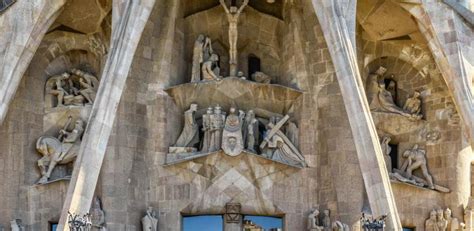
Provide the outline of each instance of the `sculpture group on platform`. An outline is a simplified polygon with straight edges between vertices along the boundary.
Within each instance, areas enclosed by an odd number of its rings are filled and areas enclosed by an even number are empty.
[[[463,230],[465,226],[465,224],[461,222],[456,218],[452,217],[452,215],[451,211],[448,207],[447,209],[443,211],[442,209],[433,209],[430,213],[430,217],[426,220],[425,225],[425,230],[428,231],[452,231]]]
[[[77,155],[80,147],[81,138],[84,131],[84,122],[80,119],[76,120],[71,131],[70,126],[73,117],[69,117],[68,120],[64,126],[59,132],[58,137],[48,136],[41,136],[36,143],[36,149],[43,157],[38,161],[38,165],[41,171],[41,177],[37,184],[44,184],[49,182],[52,173],[57,164],[67,164],[73,162]],[[67,177],[63,175],[62,177]]]
[[[322,215],[318,209],[314,209],[309,213],[307,223],[307,230],[310,231],[350,231],[350,229],[348,225],[338,221],[331,222],[330,212],[331,211],[327,209],[323,210],[323,211]]]
[[[273,116],[269,118],[265,118],[261,117],[257,118],[253,110],[244,111],[231,107],[228,114],[222,111],[221,106],[209,107],[201,118],[196,118],[198,108],[198,104],[191,104],[190,108],[184,114],[184,127],[176,143],[168,149],[170,153],[192,153],[196,152],[205,153],[217,151],[221,149],[227,154],[231,156],[239,155],[243,150],[264,156],[267,158],[292,165],[305,166],[305,160],[303,155],[299,151],[297,147],[298,139],[298,128],[294,122],[289,121],[289,115],[283,117]]]
[[[397,92],[396,85],[393,79],[387,79],[383,77],[386,71],[385,67],[379,67],[379,69],[373,74],[369,76],[368,96],[368,100],[370,107],[371,111],[380,112],[392,113],[401,115],[410,119],[411,120],[418,120],[422,118],[421,109],[421,94],[416,91],[413,94],[413,96],[407,99],[402,109],[395,102]],[[388,86],[386,86],[386,81],[388,80]]]
[[[25,229],[22,223],[22,220],[20,219],[15,219],[10,221],[11,231],[24,231]]]
[[[156,216],[156,214],[153,208],[148,206],[145,216],[141,219],[143,231],[157,231],[158,229],[158,220]]]
[[[70,72],[66,72],[60,75],[53,76],[49,78],[46,84],[46,93],[51,95],[56,98],[56,103],[50,106],[52,107],[75,106],[83,106],[84,104],[89,105],[93,104],[98,86],[99,81],[98,81],[97,77],[78,69],[73,68]]]

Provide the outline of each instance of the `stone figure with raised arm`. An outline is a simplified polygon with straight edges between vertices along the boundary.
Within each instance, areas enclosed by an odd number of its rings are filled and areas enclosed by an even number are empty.
[[[195,41],[193,50],[192,73],[191,82],[199,82],[201,79],[201,64],[208,60],[213,52],[210,39],[202,34],[199,34],[196,40]]]
[[[321,231],[325,229],[323,228],[325,227],[319,226],[319,210],[317,209],[313,209],[315,210],[311,211],[309,215],[308,214],[307,229],[309,231]]]
[[[95,92],[92,80],[95,77],[87,73],[77,69],[72,69],[72,72],[77,75],[80,76],[79,83],[81,88],[80,88],[79,92],[88,102],[88,104],[93,104],[95,93]]]
[[[157,231],[158,229],[158,220],[154,211],[152,207],[148,207],[145,216],[140,220],[142,221],[142,225],[143,231]]]
[[[56,96],[57,96],[57,107],[61,107],[64,106],[63,102],[64,96],[66,96],[70,94],[63,88],[64,84],[64,81],[68,80],[70,76],[70,74],[66,72],[58,76],[52,77],[55,78],[55,85],[56,89],[51,89],[48,93],[53,95]]]
[[[407,150],[403,153],[403,157],[407,158],[407,159],[400,170],[405,171],[405,176],[409,179],[413,178],[412,177],[412,172],[417,169],[421,168],[422,173],[428,183],[429,188],[434,189],[434,186],[432,178],[428,171],[427,166],[427,162],[426,157],[425,155],[426,151],[422,149],[416,144],[415,144],[412,149]]]
[[[41,171],[42,178],[37,183],[42,184],[47,183],[53,170],[57,164],[66,164],[73,161],[77,155],[80,145],[80,139],[84,131],[84,123],[81,119],[76,120],[75,125],[72,131],[66,131],[71,121],[71,116],[64,127],[64,128],[60,130],[58,138],[50,136],[43,136],[38,139],[36,144],[36,148],[39,153],[44,156],[38,161],[38,165]]]
[[[228,33],[229,39],[229,56],[230,72],[230,76],[237,76],[237,50],[238,30],[238,20],[241,13],[245,6],[248,4],[249,0],[245,0],[239,8],[231,5],[229,9],[224,0],[220,0],[220,3],[223,7],[226,13],[229,25],[229,29]]]

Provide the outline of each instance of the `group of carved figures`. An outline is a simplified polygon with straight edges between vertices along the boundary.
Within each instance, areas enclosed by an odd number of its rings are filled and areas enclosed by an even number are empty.
[[[318,209],[313,209],[308,216],[307,226],[307,230],[310,231],[350,231],[350,229],[348,225],[338,221],[331,222],[330,213],[331,212],[327,209],[323,210],[323,211],[322,215]]]
[[[425,230],[428,231],[452,231],[463,230],[465,226],[465,224],[461,222],[459,222],[457,218],[452,217],[452,215],[451,211],[448,207],[446,210],[438,209],[437,210],[433,209],[430,213],[430,217],[426,220],[425,225]]]
[[[420,92],[416,91],[413,93],[412,97],[408,98],[402,108],[396,105],[395,101],[395,97],[397,93],[396,85],[393,78],[389,79],[388,87],[386,84],[386,79],[383,77],[386,71],[385,67],[379,67],[379,69],[373,74],[369,76],[368,96],[368,100],[370,107],[371,111],[393,113],[401,115],[406,117],[412,120],[418,120],[422,118],[421,109],[421,103]]]
[[[98,79],[94,76],[90,74],[80,70],[72,68],[71,72],[66,72],[60,75],[53,76],[48,79],[46,93],[50,94],[56,97],[57,101],[56,105],[51,107],[60,107],[73,105],[76,106],[82,106],[85,104],[93,104],[96,92],[98,85]]]
[[[389,144],[391,138],[387,136],[383,136],[381,140],[381,146],[384,156],[385,164],[391,178],[405,183],[408,183],[423,187],[424,186],[428,186],[431,190],[435,188],[432,178],[431,174],[428,172],[426,155],[426,151],[418,146],[416,143],[412,148],[405,151],[402,155],[405,159],[400,169],[392,169],[391,162],[391,155],[390,157],[391,148]],[[424,179],[417,177],[413,175],[413,171],[418,170],[416,169],[420,169]]]
[[[202,125],[199,125],[196,119],[196,113],[198,110],[198,104],[192,104],[189,109],[184,114],[184,127],[176,143],[170,148],[170,152],[180,152],[175,150],[180,150],[186,152],[197,152],[198,147],[201,153],[214,152],[223,149],[226,154],[233,156],[239,155],[244,149],[250,152],[259,153],[264,156],[271,159],[294,165],[305,166],[305,161],[303,156],[299,151],[296,146],[298,142],[298,129],[295,123],[288,121],[290,116],[278,117],[272,117],[268,119],[261,118],[257,118],[253,110],[245,112],[232,107],[229,111],[228,115],[218,106],[208,108],[205,114],[202,115]],[[260,125],[264,125],[265,129],[260,130]],[[200,139],[200,129],[203,134]]]

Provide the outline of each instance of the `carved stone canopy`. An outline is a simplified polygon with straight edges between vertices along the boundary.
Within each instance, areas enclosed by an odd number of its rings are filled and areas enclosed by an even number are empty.
[[[188,83],[172,87],[165,90],[174,100],[178,107],[183,111],[188,108],[193,103],[199,104],[201,108],[206,108],[210,106],[219,105],[225,110],[234,107],[244,110],[255,110],[256,115],[267,117],[270,115],[259,115],[268,112],[277,113],[281,115],[286,114],[293,104],[303,92],[291,88],[273,84],[263,84],[241,79],[234,77],[228,77],[218,81],[214,81],[195,83]]]

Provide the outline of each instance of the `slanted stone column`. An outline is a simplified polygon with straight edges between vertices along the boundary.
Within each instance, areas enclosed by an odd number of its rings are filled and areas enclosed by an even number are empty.
[[[374,216],[388,214],[387,225],[387,230],[402,230],[387,170],[385,167],[383,156],[375,126],[370,112],[357,63],[357,57],[355,51],[355,15],[356,1],[352,0],[339,1],[327,0],[313,0],[313,5],[326,40],[335,69],[341,92],[349,120],[366,189],[370,206]]]
[[[20,82],[44,35],[48,29],[62,11],[64,5],[66,0],[37,0],[33,1],[18,1],[6,10],[0,17],[0,31],[4,32],[0,37],[0,126],[5,118],[10,104],[15,94]]]
[[[115,118],[117,109],[126,81],[133,58],[144,28],[156,0],[144,0],[138,1],[116,0],[113,5],[114,17],[112,28],[111,48],[102,74],[100,86],[90,116],[87,128],[84,134],[81,146],[74,168],[73,176],[69,185],[68,192],[61,215],[58,230],[69,230],[67,223],[67,217],[68,211],[74,214],[84,214],[88,212],[90,208],[109,138]]]

